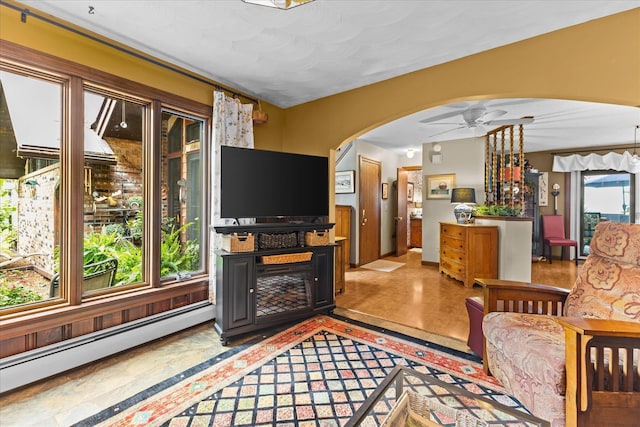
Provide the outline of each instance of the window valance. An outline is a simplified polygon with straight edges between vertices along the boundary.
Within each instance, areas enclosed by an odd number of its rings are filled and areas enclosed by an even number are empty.
[[[589,170],[609,170],[624,171],[632,173],[640,173],[640,160],[627,151],[622,154],[612,152],[602,155],[592,153],[584,156],[576,154],[565,156],[554,156],[552,172],[567,172]]]

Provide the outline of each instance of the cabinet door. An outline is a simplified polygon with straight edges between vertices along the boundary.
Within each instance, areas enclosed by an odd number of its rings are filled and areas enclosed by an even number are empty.
[[[333,272],[333,246],[329,246],[325,247],[319,247],[314,249],[313,260],[314,258],[314,306],[315,308],[330,304],[333,304],[334,293]]]
[[[227,275],[224,280],[226,291],[222,301],[225,320],[226,325],[225,329],[230,329],[242,326],[253,324],[255,317],[255,295],[254,291],[255,277],[255,256],[239,257],[230,256],[226,260],[228,263],[223,274]]]
[[[465,285],[473,286],[473,282],[474,278],[497,278],[498,272],[498,251],[497,228],[493,227],[473,227],[468,230],[467,268],[468,268],[467,278]]]

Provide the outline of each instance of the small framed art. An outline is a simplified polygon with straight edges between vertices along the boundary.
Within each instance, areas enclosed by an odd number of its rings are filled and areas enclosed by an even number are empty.
[[[450,199],[452,190],[455,186],[455,174],[443,174],[439,175],[427,175],[426,178],[427,199]]]
[[[389,195],[388,194],[389,188],[389,184],[387,183],[382,183],[382,199],[388,199]]]
[[[355,173],[354,169],[349,171],[339,171],[335,173],[335,194],[350,193],[355,193]]]

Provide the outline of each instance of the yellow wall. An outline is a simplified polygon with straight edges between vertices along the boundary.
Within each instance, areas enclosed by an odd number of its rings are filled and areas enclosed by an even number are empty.
[[[113,48],[78,35],[33,17],[27,17],[27,23],[21,23],[20,12],[0,5],[0,38],[24,46],[137,82],[191,99],[212,106],[214,88],[217,82],[184,70],[183,71],[210,82],[208,84],[163,68]],[[261,107],[269,116],[269,123],[254,127],[255,138],[263,146],[270,149],[281,149],[282,132],[284,117],[283,110],[264,102]],[[69,26],[90,34],[102,40],[107,40],[88,31],[65,22]],[[117,45],[131,51],[131,48],[109,40],[109,43]],[[7,2],[22,7],[26,7],[16,2]],[[30,8],[34,12],[43,15],[45,14]],[[59,22],[63,21],[47,15]]]
[[[269,123],[255,128],[256,147],[261,148],[324,155],[346,142],[379,125],[420,110],[463,99],[478,99],[500,97],[532,97],[580,100],[640,106],[640,7],[630,11],[596,20],[450,62],[283,110],[265,103],[262,108],[269,114]],[[20,12],[0,6],[0,36],[4,39],[202,102],[211,105],[213,86],[180,75],[30,17],[25,24],[20,22]]]
[[[477,99],[501,97],[525,97],[567,99],[640,106],[640,7],[633,10],[572,27],[474,55],[368,86],[290,108],[286,112],[286,123],[283,149],[291,151],[310,151],[322,153],[356,137],[369,130],[399,117],[431,107],[464,99]]]

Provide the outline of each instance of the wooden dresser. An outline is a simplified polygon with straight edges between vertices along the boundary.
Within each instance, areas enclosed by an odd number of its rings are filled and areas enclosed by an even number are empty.
[[[498,228],[494,226],[467,224],[460,224],[448,222],[440,222],[440,250],[439,271],[457,280],[462,281],[465,287],[473,287],[475,278],[498,278]]]
[[[345,244],[347,240],[345,237],[341,237],[337,236],[335,240],[336,245],[334,253],[334,272],[335,270],[334,284],[335,294],[344,293],[345,289],[345,264],[344,259],[345,255]]]
[[[422,218],[411,218],[410,221],[410,239],[409,239],[411,247],[422,247]]]
[[[351,220],[353,208],[348,205],[336,205],[335,208],[336,216],[334,229],[336,237],[344,237],[345,239],[343,243],[343,258],[345,270],[350,268],[350,257],[351,249],[350,245],[351,237]]]

